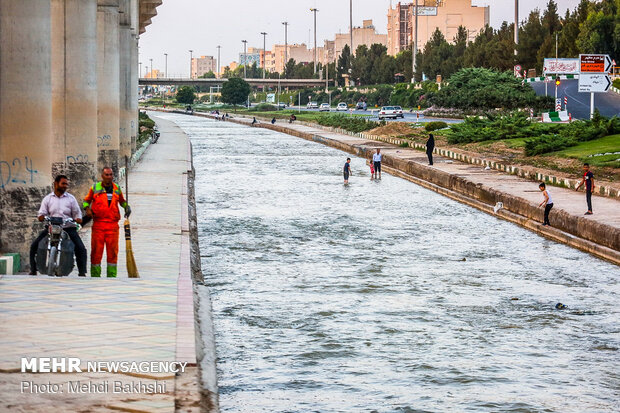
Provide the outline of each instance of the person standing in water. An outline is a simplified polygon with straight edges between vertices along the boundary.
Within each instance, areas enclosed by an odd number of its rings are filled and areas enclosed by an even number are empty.
[[[351,159],[349,158],[347,158],[346,162],[343,169],[344,180],[344,184],[348,184],[348,180],[350,175],[352,174],[351,171],[350,165]]]
[[[375,154],[373,154],[373,160],[375,175],[375,179],[377,179],[377,174],[379,179],[381,179],[381,167],[382,155],[380,152],[380,148],[377,148]]]

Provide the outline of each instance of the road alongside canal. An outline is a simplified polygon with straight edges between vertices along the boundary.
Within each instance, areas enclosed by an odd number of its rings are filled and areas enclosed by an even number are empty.
[[[343,187],[341,172],[347,153],[269,130],[162,112],[156,115],[177,122],[193,140],[197,206],[203,270],[213,297],[221,409],[234,412],[309,411],[617,411],[620,400],[618,305],[620,292],[617,267],[385,173],[381,181],[371,181],[364,159],[353,158],[351,185]],[[559,300],[569,306],[568,312],[553,309]]]

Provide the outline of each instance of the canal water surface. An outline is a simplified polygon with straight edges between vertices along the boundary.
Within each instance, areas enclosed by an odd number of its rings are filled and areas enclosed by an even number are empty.
[[[156,115],[176,122],[193,140],[196,192],[203,271],[212,295],[216,338],[221,409],[226,412],[453,412],[466,411],[551,412],[620,412],[620,292],[617,267],[451,200],[406,181],[384,174],[382,181],[372,181],[363,159],[353,157],[351,185],[343,186],[342,169],[348,154],[319,144],[263,129],[174,114]],[[570,308],[560,311],[553,307],[560,301]]]

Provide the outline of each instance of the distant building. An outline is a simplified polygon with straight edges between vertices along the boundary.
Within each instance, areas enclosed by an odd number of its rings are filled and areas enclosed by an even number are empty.
[[[387,35],[377,33],[373,22],[371,19],[363,21],[362,27],[353,27],[353,48],[352,53],[354,53],[358,46],[365,45],[369,47],[373,44],[381,44],[387,46]],[[328,41],[326,43],[326,47],[328,47],[328,55],[330,58],[329,62],[334,62],[340,56],[345,45],[349,45],[350,49],[351,33],[347,33],[340,33],[335,35],[335,39],[332,43]]]
[[[257,67],[260,67],[262,49],[258,49],[256,48],[250,47],[245,54],[243,52],[239,53],[239,65],[246,65],[250,66],[256,62]]]
[[[489,24],[489,7],[472,6],[471,0],[418,0],[418,50],[422,50],[437,28],[442,32],[448,42],[452,42],[460,25],[468,30],[468,40],[473,40],[484,27]],[[388,31],[387,40],[388,54],[395,55],[402,51],[410,48],[414,38],[415,5],[411,3],[404,3],[398,2],[394,8],[390,7],[388,11]]]
[[[283,72],[286,63],[285,58],[292,59],[297,63],[314,63],[314,49],[308,49],[306,44],[302,43],[303,44],[290,44],[287,49],[287,53],[285,53],[285,45],[274,45],[271,52],[267,51],[267,58],[265,67],[268,72]],[[317,63],[318,63],[324,60],[325,49],[321,47],[317,47]]]
[[[217,73],[217,63],[216,59],[212,56],[202,56],[199,58],[192,58],[191,63],[191,78],[196,78],[200,77],[209,72]]]
[[[148,78],[156,79],[163,78],[164,76],[162,72],[157,69],[154,69],[147,73],[145,77]]]

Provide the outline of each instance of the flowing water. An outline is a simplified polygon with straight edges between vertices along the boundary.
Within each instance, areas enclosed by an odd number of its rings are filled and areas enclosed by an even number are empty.
[[[213,298],[221,408],[226,412],[423,412],[499,411],[520,412],[620,412],[620,383],[619,268],[437,194],[386,173],[381,181],[372,181],[364,160],[353,157],[351,184],[344,187],[341,173],[347,154],[323,145],[263,129],[179,115],[157,115],[177,122],[192,139],[196,172],[196,192],[203,270]],[[570,308],[562,311],[553,308],[560,301]]]

